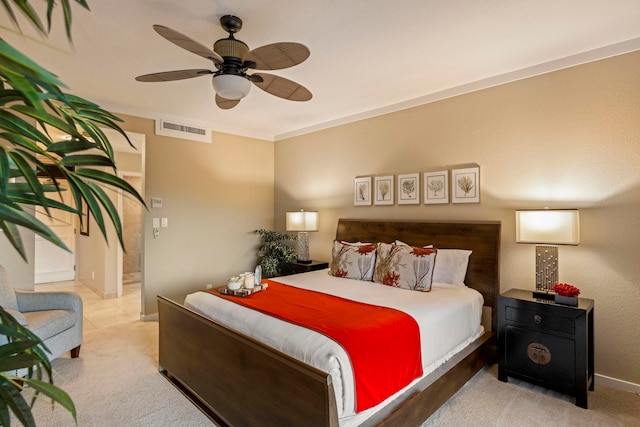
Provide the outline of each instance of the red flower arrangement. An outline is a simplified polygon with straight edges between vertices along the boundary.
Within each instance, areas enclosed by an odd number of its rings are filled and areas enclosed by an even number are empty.
[[[557,283],[550,289],[557,294],[563,296],[572,297],[580,295],[580,290],[576,287],[572,285],[564,283]]]

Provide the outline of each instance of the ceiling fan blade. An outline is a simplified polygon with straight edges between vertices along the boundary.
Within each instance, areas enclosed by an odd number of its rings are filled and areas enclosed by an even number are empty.
[[[287,68],[304,62],[310,55],[310,50],[303,44],[291,42],[280,42],[267,45],[251,50],[245,58],[245,64],[251,68],[259,70],[275,70]],[[256,63],[254,67],[251,63],[250,62]]]
[[[213,74],[213,71],[206,69],[188,69],[186,70],[181,70],[162,72],[152,73],[135,77],[135,80],[142,82],[161,82],[186,79],[202,76],[205,75]]]
[[[240,101],[241,100],[231,100],[223,98],[216,94],[215,99],[217,106],[222,109],[230,109],[236,106]]]
[[[285,99],[295,101],[309,101],[312,97],[311,92],[303,86],[293,81],[275,75],[260,73],[262,74],[254,74],[254,76],[258,76],[262,78],[262,82],[251,80],[255,85],[261,89],[275,96]]]
[[[155,24],[153,27],[156,32],[164,38],[180,47],[205,58],[209,59],[218,64],[222,64],[224,61],[222,57],[211,49],[197,42],[185,35],[165,26]]]

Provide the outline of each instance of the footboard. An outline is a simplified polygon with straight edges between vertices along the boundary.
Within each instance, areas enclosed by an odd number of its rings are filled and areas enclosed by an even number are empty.
[[[161,372],[207,412],[224,423],[235,426],[296,426],[305,425],[338,427],[338,419],[334,393],[330,375],[239,333],[163,297],[158,295],[159,321],[159,363]]]

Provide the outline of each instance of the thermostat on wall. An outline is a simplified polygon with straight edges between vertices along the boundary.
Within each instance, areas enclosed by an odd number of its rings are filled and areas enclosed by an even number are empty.
[[[151,201],[151,207],[154,208],[161,208],[162,206],[162,198],[153,198],[152,196]]]

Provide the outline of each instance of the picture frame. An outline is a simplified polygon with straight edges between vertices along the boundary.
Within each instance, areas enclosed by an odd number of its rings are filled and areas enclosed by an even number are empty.
[[[453,169],[451,172],[451,195],[452,203],[480,203],[480,192],[479,167],[469,167],[471,168]]]
[[[374,182],[375,182],[374,189],[374,201],[375,205],[394,205],[394,175],[387,175],[385,176],[376,176]]]
[[[449,170],[440,170],[442,171],[426,172],[423,175],[423,181],[424,193],[423,198],[424,204],[449,204]]]
[[[80,234],[85,236],[89,236],[89,224],[90,218],[88,205],[84,199],[81,200],[82,213],[80,219],[80,223],[79,230]]]
[[[365,177],[358,177],[354,179],[354,206],[370,206],[372,203],[372,187],[371,189],[372,178],[370,175]]]
[[[398,183],[397,194],[398,204],[420,204],[420,173],[412,173],[410,174],[406,174],[398,175]]]

